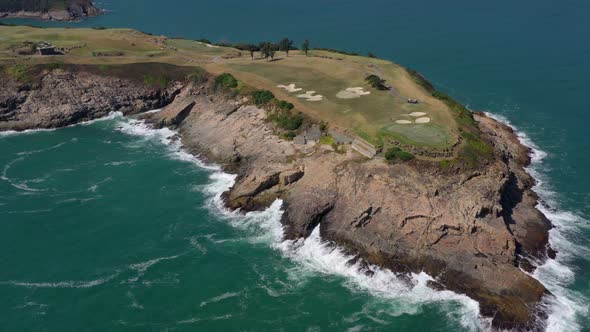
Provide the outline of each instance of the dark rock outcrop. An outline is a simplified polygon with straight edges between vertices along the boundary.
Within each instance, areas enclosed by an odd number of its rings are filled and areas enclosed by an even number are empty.
[[[86,17],[96,16],[103,13],[102,9],[97,8],[91,0],[58,0],[40,1],[32,0],[30,1],[7,1],[0,3],[0,18],[33,18],[45,20],[68,21],[72,21],[79,20]]]
[[[22,130],[32,128],[52,128],[61,127],[83,121],[102,117],[113,111],[119,111],[126,115],[139,113],[161,107],[171,102],[182,87],[178,84],[165,89],[148,85],[135,81],[95,75],[83,72],[73,73],[58,69],[44,71],[37,83],[23,84],[15,80],[7,79],[0,87],[0,130]]]

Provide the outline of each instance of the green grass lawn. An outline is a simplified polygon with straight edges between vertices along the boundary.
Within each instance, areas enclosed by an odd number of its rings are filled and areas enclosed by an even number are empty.
[[[252,60],[249,53],[226,47],[211,47],[197,41],[148,35],[129,29],[73,29],[37,28],[18,26],[0,26],[0,63],[21,62],[28,65],[55,62],[96,65],[113,65],[135,63],[158,62],[187,67],[199,66],[215,74],[231,73],[243,83],[253,88],[270,90],[280,99],[294,103],[296,111],[301,111],[316,120],[328,122],[332,126],[347,129],[372,142],[379,143],[386,137],[408,144],[429,147],[446,147],[454,144],[459,134],[456,116],[447,104],[432,96],[431,92],[416,82],[406,69],[394,63],[378,59],[314,50],[307,56],[298,51],[292,51],[287,58],[283,52],[277,52],[276,61],[268,61],[261,59]],[[58,47],[79,47],[64,56],[46,57],[36,56],[18,57],[12,50],[27,41],[37,42],[44,41]],[[393,87],[393,91],[380,91],[373,88],[364,80],[368,74],[378,75]],[[429,124],[397,125],[396,120],[414,120],[407,115],[413,112],[423,112],[432,120]],[[352,99],[342,99],[337,97],[338,92],[351,87],[362,87],[371,94]],[[325,98],[320,101],[307,101],[296,96],[312,89]],[[280,84],[288,85],[292,83],[303,90],[292,94],[276,86]],[[406,102],[406,98],[418,99],[421,103],[414,105]],[[110,56],[96,56],[97,52],[106,53]]]

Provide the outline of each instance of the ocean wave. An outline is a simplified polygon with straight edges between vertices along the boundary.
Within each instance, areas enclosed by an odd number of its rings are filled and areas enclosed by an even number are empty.
[[[479,304],[466,296],[449,291],[436,291],[427,286],[428,281],[433,279],[425,273],[412,274],[410,284],[389,270],[370,265],[371,274],[366,274],[367,270],[360,263],[350,264],[354,257],[345,253],[343,249],[321,239],[317,227],[309,238],[296,241],[284,240],[284,230],[280,220],[283,213],[281,200],[275,200],[267,210],[242,214],[238,211],[231,211],[225,208],[221,195],[233,185],[236,176],[220,172],[210,174],[211,184],[203,189],[203,193],[211,195],[205,204],[234,227],[244,230],[250,242],[267,244],[297,264],[297,268],[288,271],[294,284],[301,284],[300,279],[321,274],[342,277],[345,285],[351,290],[366,292],[380,298],[392,302],[387,315],[392,316],[418,313],[422,305],[434,303],[459,303],[459,309],[448,310],[449,318],[460,323],[464,329],[474,331],[490,327],[491,320],[479,316]],[[272,296],[281,296],[277,291],[266,286],[262,287]]]
[[[536,269],[532,276],[541,282],[555,297],[546,299],[544,305],[548,310],[549,314],[546,331],[580,331],[582,327],[579,321],[579,317],[585,317],[590,311],[588,300],[581,294],[568,287],[575,281],[575,272],[568,265],[574,257],[588,257],[590,253],[588,248],[576,244],[571,238],[580,233],[580,227],[588,228],[590,222],[582,217],[570,211],[564,211],[559,208],[559,194],[550,188],[549,181],[543,170],[543,161],[549,155],[540,149],[525,133],[521,131],[503,116],[490,113],[485,113],[490,117],[509,126],[514,129],[521,143],[530,149],[531,164],[527,168],[527,172],[537,181],[533,189],[540,197],[537,207],[552,223],[554,227],[549,232],[549,243],[558,253],[556,259],[548,259],[543,262],[538,262]]]
[[[187,152],[184,148],[178,137],[178,132],[167,128],[156,129],[142,120],[123,118],[121,118],[117,125],[120,131],[126,134],[141,137],[148,141],[155,140],[168,147],[171,156],[175,159],[189,162],[195,164],[201,168],[212,171],[219,171],[221,167],[214,165],[210,165],[205,163],[197,157]]]
[[[42,132],[50,132],[55,131],[62,128],[67,128],[77,126],[85,126],[90,125],[97,122],[106,121],[118,118],[122,118],[124,116],[122,112],[111,112],[106,116],[91,120],[81,122],[69,125],[59,128],[50,128],[30,129],[19,131],[10,130],[6,131],[0,131],[0,138],[7,137],[22,135],[27,135],[34,134]]]

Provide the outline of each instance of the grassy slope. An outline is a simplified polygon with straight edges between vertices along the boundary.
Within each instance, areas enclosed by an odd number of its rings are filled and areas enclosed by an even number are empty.
[[[319,121],[325,121],[336,127],[344,128],[379,144],[385,138],[419,146],[443,148],[454,144],[460,136],[474,132],[471,122],[461,120],[464,115],[455,110],[455,105],[434,94],[430,87],[415,79],[414,75],[403,67],[387,61],[316,50],[309,52],[309,56],[293,50],[287,58],[281,51],[277,53],[278,60],[271,62],[260,59],[252,60],[247,52],[241,52],[232,48],[214,47],[195,41],[152,36],[128,29],[43,29],[19,26],[0,26],[0,64],[17,63],[29,66],[40,63],[60,63],[105,65],[156,62],[192,67],[200,66],[213,73],[229,72],[248,85],[253,87],[270,90],[279,98],[293,103],[298,110]],[[47,41],[58,47],[77,47],[65,56],[46,57],[34,56],[17,56],[12,50],[26,41]],[[393,87],[394,91],[378,91],[370,87],[363,79],[368,74],[377,74],[383,78]],[[406,115],[411,112],[425,112],[433,121],[429,124],[398,125],[394,120],[413,119]],[[362,87],[372,94],[355,99],[342,99],[335,97],[339,91],[349,87]],[[325,97],[323,101],[309,102],[295,96],[308,90],[314,90]],[[294,83],[305,90],[298,93],[289,93],[276,85]],[[92,54],[111,51],[123,52],[122,56],[97,57]],[[417,105],[405,103],[406,98],[418,99],[422,102]]]

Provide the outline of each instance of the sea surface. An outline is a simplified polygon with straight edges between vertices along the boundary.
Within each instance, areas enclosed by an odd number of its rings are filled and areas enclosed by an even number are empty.
[[[478,303],[452,292],[436,292],[426,288],[427,274],[414,275],[410,286],[383,269],[370,278],[345,263],[350,257],[320,240],[316,231],[306,242],[281,242],[281,201],[276,202],[266,211],[242,216],[223,210],[218,196],[233,183],[233,176],[184,153],[170,130],[151,130],[138,120],[126,119],[115,113],[106,119],[57,130],[0,134],[0,331],[372,331],[474,331],[487,329],[487,321],[478,317]],[[5,22],[51,26],[88,26],[129,27],[156,34],[232,42],[270,40],[289,37],[300,43],[307,37],[314,46],[337,48],[362,53],[370,52],[418,70],[439,87],[473,109],[485,111],[517,128],[523,142],[533,149],[533,163],[529,170],[539,182],[535,189],[542,198],[539,208],[552,220],[551,243],[559,251],[558,258],[539,267],[535,274],[557,298],[549,307],[548,331],[590,331],[590,139],[587,128],[590,121],[590,19],[590,2],[578,0],[550,1],[471,1],[299,0],[204,1],[104,0],[99,3],[109,14],[77,23],[42,22],[27,20],[1,20]]]

